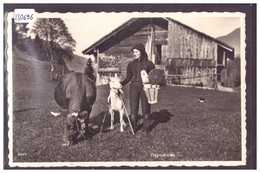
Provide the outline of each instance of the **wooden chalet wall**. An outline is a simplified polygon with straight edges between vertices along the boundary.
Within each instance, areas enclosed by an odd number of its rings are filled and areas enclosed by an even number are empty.
[[[135,44],[141,43],[145,46],[151,34],[152,26],[154,33],[154,43],[160,55],[160,61],[155,61],[156,68],[164,68],[166,77],[168,83],[201,86],[214,88],[217,82],[222,80],[221,72],[224,67],[225,69],[226,58],[232,57],[233,52],[223,47],[222,47],[220,43],[206,35],[184,25],[176,21],[169,19],[170,20],[153,18],[152,20],[140,19],[135,21],[135,25],[130,25],[118,32],[114,33],[107,42],[99,47],[100,48],[100,52],[106,56],[111,56],[118,60],[119,58],[118,67],[118,73],[114,70],[110,72],[108,71],[104,72],[104,68],[100,72],[99,77],[115,76],[115,73],[123,77],[126,75],[126,70],[128,63],[134,58],[131,49]]]
[[[120,70],[122,75],[125,76],[126,74],[126,69],[128,64],[132,59],[133,61],[133,54],[131,50],[134,45],[139,43],[143,43],[144,47],[148,39],[148,37],[151,33],[151,24],[148,24],[136,32],[120,42],[111,47],[107,50],[103,52],[105,54],[109,56],[111,55],[115,57],[118,56],[125,60],[119,64]],[[162,61],[166,62],[167,58],[167,48],[168,40],[167,42],[168,37],[168,33],[167,29],[165,29],[155,24],[154,23],[155,40],[155,44],[160,45],[162,45]]]
[[[168,50],[166,66],[166,76],[171,77],[170,83],[189,85],[196,85],[201,86],[212,87],[215,85],[216,79],[217,53],[218,44],[213,40],[201,34],[172,21],[169,21],[168,32],[169,30],[168,41]]]

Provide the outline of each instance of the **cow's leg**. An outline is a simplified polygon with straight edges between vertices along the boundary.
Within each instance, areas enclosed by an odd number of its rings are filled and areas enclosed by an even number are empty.
[[[124,112],[122,108],[119,112],[120,116],[120,131],[123,132],[124,132],[124,126],[126,125],[123,119],[123,116]]]
[[[69,129],[67,125],[67,115],[64,119],[63,117],[63,141],[62,145],[64,146],[68,146],[69,144]]]
[[[111,122],[110,129],[113,130],[114,128],[114,110],[112,109],[109,110],[111,117]]]

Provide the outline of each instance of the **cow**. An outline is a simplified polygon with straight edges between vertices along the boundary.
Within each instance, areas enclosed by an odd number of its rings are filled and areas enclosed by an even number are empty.
[[[92,109],[92,105],[93,105],[96,99],[96,87],[93,81],[84,74],[75,72],[70,72],[63,76],[61,80],[57,86],[54,91],[54,97],[57,104],[62,108],[66,110],[67,114],[63,119],[63,146],[68,146],[74,143],[77,137],[82,136],[86,138],[89,137],[88,128],[88,123],[90,114]]]

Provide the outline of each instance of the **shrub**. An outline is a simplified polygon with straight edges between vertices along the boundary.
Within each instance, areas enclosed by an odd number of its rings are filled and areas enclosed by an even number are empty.
[[[104,54],[100,54],[100,56],[99,67],[102,68],[116,67],[116,68],[121,66],[122,63],[124,63],[124,64],[129,61],[128,59],[122,56],[114,56],[110,55],[110,56]]]

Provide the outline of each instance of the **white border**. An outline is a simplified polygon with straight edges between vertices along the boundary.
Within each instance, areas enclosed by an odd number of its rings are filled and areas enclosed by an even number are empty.
[[[242,134],[241,132],[242,160],[240,161],[180,161],[172,162],[166,161],[157,162],[159,161],[149,162],[41,162],[37,163],[31,162],[13,162],[13,123],[13,118],[12,114],[13,110],[12,104],[9,104],[8,110],[9,118],[8,124],[9,130],[8,136],[9,140],[9,163],[10,167],[70,167],[75,167],[79,166],[84,167],[106,167],[117,166],[115,167],[124,166],[138,166],[142,167],[147,166],[156,167],[160,166],[164,167],[173,166],[189,166],[187,167],[195,166],[200,167],[209,166],[213,167],[222,166],[239,166],[246,165],[246,118],[245,116],[246,112],[245,110],[246,106],[245,91],[246,87],[245,78],[246,74],[245,45],[245,14],[237,12],[233,13],[227,12],[215,13],[217,12],[208,13],[210,12],[199,12],[185,13],[179,12],[177,13],[122,13],[122,15],[131,15],[135,17],[168,17],[172,14],[180,16],[189,14],[192,15],[204,16],[206,15],[210,17],[216,16],[221,17],[239,17],[242,19],[241,22],[241,126]],[[12,46],[12,39],[10,34],[7,34],[8,46],[7,53],[9,58],[7,62],[8,78],[8,103],[13,103],[12,96],[13,92],[12,83],[13,76],[12,63]],[[85,13],[74,13],[73,17],[70,13],[63,14],[59,13],[51,13],[48,12],[44,13],[37,13],[36,18],[46,17],[50,18],[55,17],[67,17],[65,18],[76,17],[78,15],[87,14]],[[13,17],[13,12],[10,12],[7,18],[9,24]],[[7,25],[7,29],[8,33],[12,33],[12,25]],[[89,15],[97,15],[97,13],[87,13]],[[111,13],[118,16],[118,13]],[[98,14],[108,14],[103,12]]]

